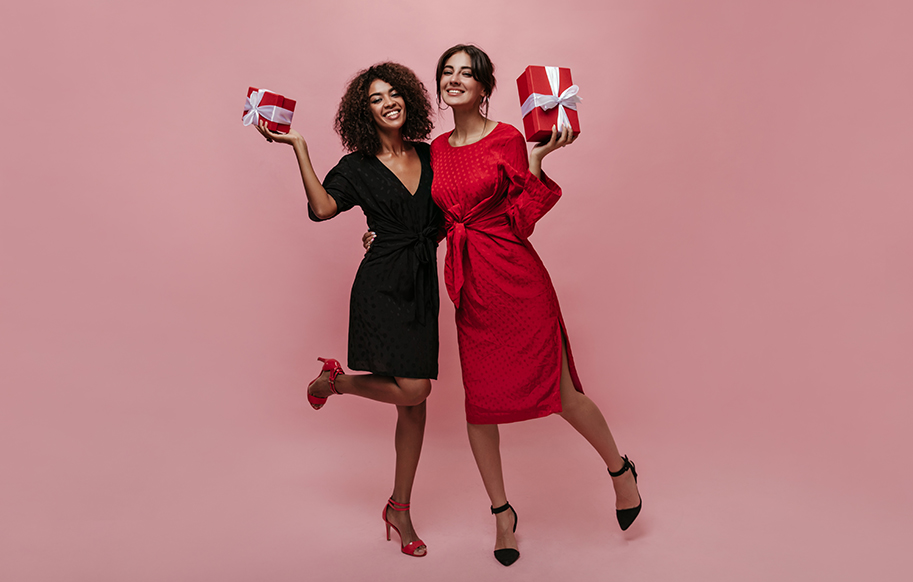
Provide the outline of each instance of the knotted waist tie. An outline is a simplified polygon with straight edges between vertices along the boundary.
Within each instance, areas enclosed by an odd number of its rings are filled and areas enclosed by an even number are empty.
[[[412,278],[400,280],[397,290],[399,294],[409,297],[410,285],[414,291],[414,312],[411,320],[421,324],[425,323],[425,303],[430,301],[436,315],[439,308],[439,298],[436,288],[437,273],[434,267],[434,262],[436,254],[438,226],[434,224],[417,233],[399,230],[377,229],[377,240],[372,244],[371,253],[378,257],[404,251],[409,253]]]
[[[456,308],[460,308],[461,291],[465,282],[464,271],[464,262],[467,243],[467,231],[483,232],[490,236],[497,236],[504,231],[504,236],[509,237],[510,225],[507,215],[500,208],[488,209],[476,207],[465,216],[458,219],[461,210],[460,205],[456,205],[444,211],[448,245],[444,268],[445,284],[450,298]]]

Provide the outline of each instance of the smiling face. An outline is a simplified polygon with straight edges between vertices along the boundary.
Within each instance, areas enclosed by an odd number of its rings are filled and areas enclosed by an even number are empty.
[[[467,52],[457,52],[445,61],[440,78],[440,92],[441,98],[445,104],[455,109],[468,108],[478,108],[486,94],[484,86],[474,78],[471,59]]]
[[[369,107],[378,130],[399,130],[405,122],[406,116],[405,99],[389,83],[376,78],[371,84],[368,90]]]

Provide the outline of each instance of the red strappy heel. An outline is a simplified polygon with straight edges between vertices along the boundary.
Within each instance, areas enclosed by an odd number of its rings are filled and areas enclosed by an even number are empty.
[[[387,541],[391,540],[390,531],[391,526],[400,536],[402,542],[402,536],[397,527],[387,520],[387,509],[391,508],[395,511],[404,511],[409,510],[411,504],[407,503],[403,504],[395,501],[391,497],[383,509],[382,518],[386,525],[386,531]],[[402,553],[415,557],[422,557],[427,555],[427,548],[422,540],[419,539],[401,547]],[[421,554],[414,553],[425,545],[425,553]]]
[[[310,392],[310,388],[320,377],[323,373],[329,371],[330,373],[328,381],[331,389],[334,394],[342,394],[335,389],[335,383],[337,376],[343,373],[342,367],[337,360],[333,359],[318,358],[318,361],[325,362],[317,378],[308,385],[307,399],[312,408],[318,410],[324,406],[328,397],[319,397],[313,396]]]

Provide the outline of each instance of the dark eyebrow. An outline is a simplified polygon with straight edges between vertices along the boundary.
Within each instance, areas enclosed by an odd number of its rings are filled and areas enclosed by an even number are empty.
[[[382,92],[376,92],[368,95],[369,99],[372,97],[377,96],[381,96],[382,94]],[[396,88],[391,86],[391,88],[389,92],[396,92],[397,90]]]

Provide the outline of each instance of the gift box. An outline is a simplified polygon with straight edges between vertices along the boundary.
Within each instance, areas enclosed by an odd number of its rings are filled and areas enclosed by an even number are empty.
[[[559,133],[565,125],[569,125],[576,136],[580,133],[577,105],[581,100],[577,95],[578,87],[572,83],[570,68],[538,66],[528,66],[517,81],[526,141],[537,142],[550,138],[552,126],[557,126]]]
[[[249,88],[242,118],[243,125],[247,126],[253,124],[259,125],[261,119],[267,120],[266,127],[271,131],[279,133],[288,133],[296,103],[295,101],[268,90],[251,87]]]

